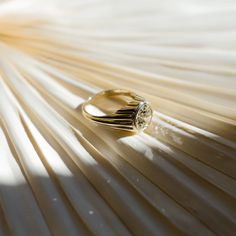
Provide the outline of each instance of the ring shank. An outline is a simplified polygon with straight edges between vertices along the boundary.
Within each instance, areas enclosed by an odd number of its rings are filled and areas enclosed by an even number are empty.
[[[91,120],[117,129],[130,130],[136,130],[135,118],[140,108],[145,104],[146,104],[145,99],[134,93],[133,92],[121,89],[115,89],[111,90],[106,90],[99,93],[91,97],[83,104],[82,109],[83,114],[86,118]],[[98,107],[100,98],[105,99],[109,99],[113,96],[117,96],[117,97],[121,96],[129,98],[129,102],[121,108],[107,114],[101,113],[100,111],[101,115],[93,115],[91,110],[96,111],[97,107],[96,106],[96,102]]]

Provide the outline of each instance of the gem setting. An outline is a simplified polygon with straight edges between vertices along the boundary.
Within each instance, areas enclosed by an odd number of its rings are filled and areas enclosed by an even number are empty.
[[[138,131],[142,131],[144,130],[148,127],[151,122],[153,114],[153,111],[149,103],[145,102],[141,104],[140,105],[136,113],[134,123],[135,127]]]

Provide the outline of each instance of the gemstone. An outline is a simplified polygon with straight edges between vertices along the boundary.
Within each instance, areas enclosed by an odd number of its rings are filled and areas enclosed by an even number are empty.
[[[151,106],[147,103],[145,101],[139,108],[136,114],[135,119],[135,126],[137,130],[145,130],[143,129],[147,128],[151,121],[152,117],[152,110]]]

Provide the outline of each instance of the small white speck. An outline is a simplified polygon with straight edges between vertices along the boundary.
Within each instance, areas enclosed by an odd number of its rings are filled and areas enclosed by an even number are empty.
[[[161,208],[161,212],[164,213],[167,211],[163,208]]]
[[[94,211],[90,210],[89,213],[90,215],[94,214]]]
[[[183,140],[182,142],[181,137],[179,137],[173,133],[172,132],[171,136],[174,142],[180,145],[181,145],[183,144]]]
[[[107,179],[106,182],[109,183],[112,181],[109,179]]]
[[[57,201],[57,198],[55,198],[51,199],[55,202]]]
[[[147,148],[145,151],[145,156],[151,160],[153,159],[153,153],[151,148]]]

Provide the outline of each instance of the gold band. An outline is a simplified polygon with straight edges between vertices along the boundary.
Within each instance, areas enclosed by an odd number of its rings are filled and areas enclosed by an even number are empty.
[[[125,90],[121,89],[114,89],[112,90],[107,90],[100,92],[95,95],[91,97],[84,103],[82,107],[83,115],[87,118],[98,123],[102,124],[107,125],[113,128],[133,131],[137,131],[144,130],[150,124],[152,117],[152,109],[148,102],[146,102],[144,98],[130,91]],[[120,108],[116,109],[111,105],[109,107],[109,100],[120,102],[121,106]]]

